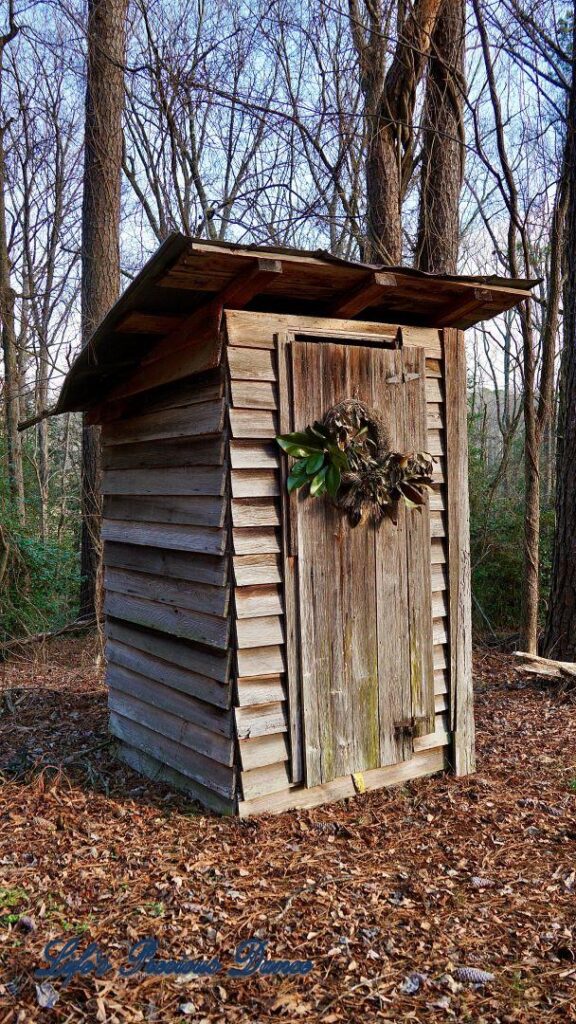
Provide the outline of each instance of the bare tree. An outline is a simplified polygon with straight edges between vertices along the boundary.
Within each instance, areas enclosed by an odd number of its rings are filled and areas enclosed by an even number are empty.
[[[120,264],[119,241],[122,155],[122,115],[124,103],[124,69],[126,38],[127,0],[88,0],[84,186],[82,224],[82,341],[87,344],[95,328],[117,299],[120,285]],[[92,614],[95,609],[95,591],[99,558],[100,509],[98,472],[98,438],[96,429],[85,424],[83,430],[82,487],[82,539],[80,615]]]
[[[519,317],[522,340],[523,411],[525,444],[524,470],[525,478],[523,601],[522,620],[522,645],[527,652],[536,653],[538,637],[540,532],[540,458],[543,438],[552,413],[556,349],[561,288],[561,243],[563,235],[567,196],[565,176],[562,172],[554,193],[548,267],[549,285],[547,291],[544,321],[538,330],[533,309],[527,301],[519,306]],[[494,178],[508,217],[506,245],[500,252],[507,270],[512,277],[531,276],[535,270],[535,251],[529,214],[532,203],[523,195],[516,168],[509,154],[509,142],[485,15],[481,0],[472,0],[491,105],[496,153],[492,160],[481,134],[478,119],[474,122],[476,148],[482,160]]]
[[[20,379],[15,317],[16,293],[12,285],[6,202],[7,184],[7,167],[5,141],[9,123],[2,104],[2,91],[5,49],[18,33],[13,1],[10,0],[8,11],[8,29],[0,38],[0,124],[0,321],[4,366],[4,409],[7,444],[8,477],[11,496],[19,519],[23,522],[25,515],[25,499],[21,441],[18,429],[20,414]]]
[[[417,88],[424,72],[442,0],[417,0],[413,3],[397,3],[397,40],[389,65],[386,69],[389,36],[394,5],[377,0],[349,0],[351,30],[358,57],[360,80],[365,103],[365,117],[367,125],[366,179],[367,235],[364,255],[366,259],[396,264],[402,261],[402,202],[413,171],[415,134],[414,122]]]
[[[574,18],[571,53],[571,78],[568,109],[565,172],[569,188],[569,197],[566,231],[564,237],[564,259],[566,271],[566,282],[564,292],[564,343],[561,373],[561,386],[557,454],[556,522],[551,593],[543,648],[547,656],[570,661],[576,661],[576,382],[576,18]]]
[[[456,273],[460,235],[459,229],[460,199],[464,169],[464,143],[463,98],[465,90],[464,65],[465,0],[443,0],[432,36],[422,123],[423,139],[421,161],[422,165],[419,202],[419,219],[415,261],[420,269],[433,273]]]

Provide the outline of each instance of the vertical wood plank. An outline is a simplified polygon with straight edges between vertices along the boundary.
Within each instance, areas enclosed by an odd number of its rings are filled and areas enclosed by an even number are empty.
[[[407,628],[408,603],[406,547],[406,508],[399,506],[396,526],[388,517],[374,531],[376,596],[378,641],[379,708],[381,765],[394,764],[412,757],[412,737],[396,727],[403,722],[410,722],[412,714],[409,649],[409,636]],[[405,451],[404,390],[402,386],[402,359],[401,350],[374,350],[372,366],[372,405],[381,417],[388,433],[392,449]],[[388,383],[390,377],[395,377],[398,383]]]
[[[445,377],[447,469],[449,616],[450,660],[450,726],[453,733],[453,767],[456,775],[465,775],[475,771],[475,738],[473,702],[471,636],[471,599],[467,428],[467,387],[464,333],[452,328],[443,331]]]
[[[435,717],[432,642],[430,513],[427,501],[421,508],[409,510],[406,516],[409,636],[410,648],[410,667],[412,698],[412,712],[414,719],[414,737],[426,735],[435,732]],[[422,349],[408,347],[403,350],[405,405],[405,439],[407,450],[426,450],[427,442],[425,354]]]
[[[287,494],[288,461],[286,457],[281,457],[281,506],[283,561],[284,605],[286,646],[288,707],[289,717],[291,782],[295,784],[303,782],[302,715],[299,633],[297,540],[296,530],[297,520],[295,504],[296,496]],[[289,340],[287,333],[279,333],[276,338],[279,422],[280,433],[287,433],[294,429]]]
[[[322,783],[322,758],[327,724],[325,715],[322,730],[319,705],[325,679],[329,681],[332,673],[332,649],[328,618],[319,634],[316,621],[312,611],[316,606],[321,615],[325,615],[321,595],[324,591],[325,561],[321,545],[322,535],[320,528],[322,511],[320,502],[306,500],[310,506],[300,518],[300,500],[297,500],[298,528],[298,598],[300,613],[300,637],[302,720],[306,785],[310,787]],[[311,409],[312,400],[317,404],[322,401],[322,346],[310,344],[291,344],[294,429],[301,429],[317,417],[317,408]],[[316,558],[310,557],[315,544]]]

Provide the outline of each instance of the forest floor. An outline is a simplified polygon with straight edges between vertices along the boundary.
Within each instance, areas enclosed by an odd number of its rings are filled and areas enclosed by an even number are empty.
[[[15,661],[4,667],[0,698],[0,1022],[53,1022],[276,1022],[467,1021],[479,1024],[576,1020],[576,706],[555,691],[518,676],[508,656],[480,651],[476,657],[478,773],[470,778],[436,777],[310,811],[240,821],[207,815],[161,785],[149,784],[114,760],[106,732],[106,698],[90,643],[59,639],[38,652],[34,661]],[[104,975],[40,981],[33,973],[42,966],[45,944],[58,936],[79,937],[79,953],[94,940],[114,968]],[[222,969],[211,977],[118,976],[130,946],[150,935],[158,939],[158,958],[220,958]],[[250,937],[267,941],[271,958],[313,961],[312,972],[300,977],[228,976],[237,943]],[[482,985],[457,978],[462,966],[490,972],[495,978]]]

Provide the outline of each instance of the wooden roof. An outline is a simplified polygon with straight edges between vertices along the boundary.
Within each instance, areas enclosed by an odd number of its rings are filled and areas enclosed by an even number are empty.
[[[173,336],[180,340],[190,318],[197,322],[203,308],[214,311],[214,307],[337,317],[410,325],[467,327],[510,308],[526,298],[534,281],[505,279],[495,276],[469,277],[428,275],[411,268],[363,264],[340,259],[328,253],[207,241],[174,233],[167,239],[141,271],[96,330],[88,345],[79,353],[65,379],[54,413],[84,409],[102,401],[108,391],[130,374],[160,339]]]

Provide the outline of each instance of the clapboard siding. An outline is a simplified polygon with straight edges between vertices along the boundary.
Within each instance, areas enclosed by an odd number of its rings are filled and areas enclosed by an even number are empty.
[[[207,802],[233,809],[236,789],[230,643],[231,576],[228,549],[228,510],[229,465],[226,453],[224,382],[221,371],[193,381],[180,381],[130,399],[117,417],[103,424],[103,458],[105,599],[110,720],[111,731],[122,742],[124,760],[149,772],[157,762]]]

